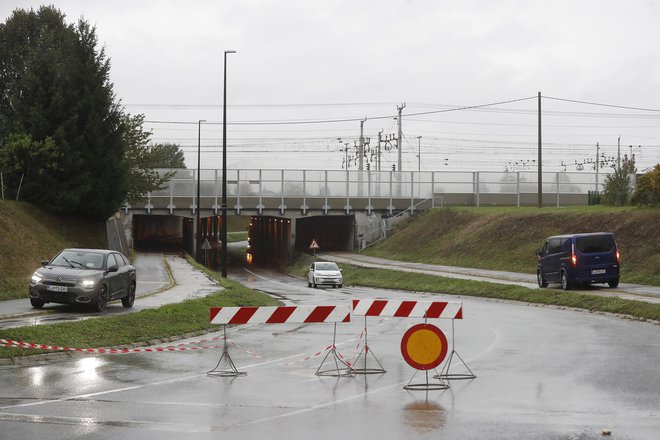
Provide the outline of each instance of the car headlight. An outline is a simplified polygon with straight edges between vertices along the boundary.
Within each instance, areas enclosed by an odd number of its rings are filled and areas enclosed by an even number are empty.
[[[95,280],[93,279],[83,279],[81,282],[82,287],[87,288],[93,288],[95,285]]]
[[[44,278],[38,273],[36,272],[32,274],[31,279],[31,283],[34,284],[38,284]]]

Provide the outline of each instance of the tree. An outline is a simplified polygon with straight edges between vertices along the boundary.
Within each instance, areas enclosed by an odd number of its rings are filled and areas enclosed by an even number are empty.
[[[630,158],[625,154],[620,166],[614,166],[614,172],[608,175],[605,179],[603,199],[604,203],[616,205],[623,205],[627,204],[634,189],[634,183],[631,177],[636,171],[634,156]]]
[[[171,143],[154,144],[149,149],[149,153],[152,157],[151,167],[155,168],[186,168],[183,151],[180,149],[179,145]]]
[[[660,204],[660,164],[656,164],[652,170],[640,176],[637,182],[636,188],[631,200],[633,204],[642,205],[653,205]]]
[[[24,181],[21,197],[53,212],[77,214],[90,218],[107,218],[121,205],[127,192],[125,166],[122,160],[124,151],[121,121],[122,112],[109,78],[110,65],[103,49],[99,49],[95,29],[81,19],[76,25],[67,25],[61,12],[51,6],[43,6],[37,12],[16,9],[8,20],[0,26],[0,147],[4,158],[16,157],[17,136],[31,143],[31,152],[47,144],[50,151],[48,162],[34,156],[32,161],[12,164],[7,173],[10,182],[15,182],[24,173]]]
[[[133,203],[144,196],[147,192],[162,189],[163,185],[174,175],[173,171],[161,176],[155,169],[160,168],[185,168],[182,152],[176,144],[158,144],[150,146],[151,133],[143,129],[144,115],[124,115],[122,119],[122,130],[126,147],[124,158],[127,168],[128,175],[127,180],[127,191],[126,200]]]
[[[26,176],[32,176],[38,173],[56,169],[58,154],[53,139],[48,137],[42,141],[35,141],[30,135],[24,134],[12,134],[8,138],[0,150],[0,170],[4,170],[8,177],[6,184],[7,188],[13,188],[12,193],[18,193],[21,180]],[[17,182],[16,177],[20,178]]]

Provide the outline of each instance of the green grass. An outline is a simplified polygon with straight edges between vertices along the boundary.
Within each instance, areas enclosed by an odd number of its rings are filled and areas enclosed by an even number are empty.
[[[549,289],[531,289],[520,286],[447,278],[437,276],[391,270],[364,268],[340,263],[343,273],[345,285],[370,287],[403,291],[427,292],[451,295],[484,297],[582,309],[594,312],[602,312],[626,315],[645,320],[660,321],[660,304],[651,304],[646,302],[604,297],[584,293]],[[308,265],[315,259],[307,254],[299,258],[286,270],[293,275],[305,276]]]
[[[275,299],[262,293],[250,289],[240,284],[221,277],[218,272],[205,271],[222,285],[225,289],[206,297],[163,306],[159,308],[129,314],[75,322],[34,326],[3,330],[0,333],[0,338],[49,345],[83,348],[113,347],[127,345],[146,344],[155,339],[166,339],[174,336],[192,333],[203,333],[221,328],[215,324],[210,324],[209,308],[217,306],[269,306],[281,304]],[[42,350],[10,348],[0,347],[0,358],[10,358],[47,352]],[[188,258],[200,271],[204,268]]]
[[[0,300],[19,298],[27,298],[27,285],[31,273],[39,267],[41,260],[49,259],[63,248],[76,246],[101,248],[105,247],[105,225],[102,221],[94,223],[50,214],[26,203],[4,200],[0,200]]]

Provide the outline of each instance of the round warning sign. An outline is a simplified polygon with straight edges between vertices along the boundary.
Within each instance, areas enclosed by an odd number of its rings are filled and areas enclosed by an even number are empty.
[[[445,358],[448,350],[448,346],[446,337],[440,329],[430,324],[417,324],[409,329],[404,335],[401,342],[401,351],[404,358],[407,363],[414,368],[420,370],[429,370],[435,368],[440,365]]]

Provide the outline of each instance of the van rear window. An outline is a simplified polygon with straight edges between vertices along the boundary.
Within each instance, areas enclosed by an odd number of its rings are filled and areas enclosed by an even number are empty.
[[[614,238],[610,235],[595,235],[597,236],[579,237],[576,238],[576,245],[579,250],[584,253],[597,253],[610,251],[614,245]]]

